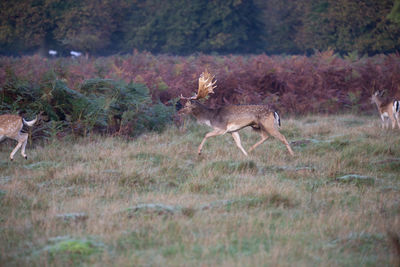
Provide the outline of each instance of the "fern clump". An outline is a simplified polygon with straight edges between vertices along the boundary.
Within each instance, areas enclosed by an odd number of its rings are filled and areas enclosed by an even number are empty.
[[[146,131],[161,131],[171,119],[174,109],[159,102],[152,101],[149,89],[143,84],[105,79],[89,79],[84,81],[77,90],[70,89],[64,80],[57,78],[54,72],[50,71],[42,76],[42,81],[39,86],[33,86],[28,83],[16,78],[11,72],[1,99],[1,107],[3,111],[12,113],[21,112],[31,114],[36,114],[42,111],[48,119],[39,135],[46,135],[57,124],[57,130],[66,134],[71,133],[85,136],[92,132],[135,136]]]
[[[81,87],[81,92],[85,94],[91,101],[97,101],[102,111],[102,115],[96,118],[101,122],[107,122],[106,124],[114,129],[110,131],[117,131],[122,134],[136,135],[146,131],[161,131],[170,120],[174,111],[172,107],[166,106],[159,102],[153,103],[151,98],[149,89],[145,85],[132,82],[128,84],[122,81],[116,81],[109,79],[91,79],[84,82]]]

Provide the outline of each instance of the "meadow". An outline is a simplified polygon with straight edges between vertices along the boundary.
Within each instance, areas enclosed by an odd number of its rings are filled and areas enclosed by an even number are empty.
[[[0,143],[0,263],[6,266],[231,266],[392,266],[399,264],[398,237],[400,226],[400,129],[381,130],[379,115],[324,115],[288,117],[282,114],[282,132],[291,144],[296,156],[290,157],[284,145],[272,137],[246,157],[238,149],[230,135],[209,138],[200,157],[196,153],[197,147],[208,129],[189,120],[181,129],[170,124],[162,133],[148,132],[134,138],[112,137],[93,134],[83,137],[68,136],[36,141],[27,146],[28,161],[18,154],[12,163],[8,158],[13,140]],[[240,132],[246,150],[258,140],[259,135],[247,129]]]

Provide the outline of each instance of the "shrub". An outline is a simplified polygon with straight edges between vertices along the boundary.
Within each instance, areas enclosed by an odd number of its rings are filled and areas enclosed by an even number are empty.
[[[161,131],[167,123],[171,120],[174,110],[172,106],[166,106],[158,102],[152,101],[149,90],[145,85],[132,82],[128,84],[123,81],[116,81],[109,79],[90,79],[83,82],[78,90],[71,90],[64,81],[57,78],[55,73],[50,71],[44,75],[39,85],[31,85],[17,78],[10,71],[10,76],[3,88],[1,107],[2,111],[14,113],[18,111],[30,114],[36,114],[43,111],[52,122],[43,127],[42,135],[52,131],[55,122],[65,122],[57,125],[59,130],[66,132],[71,132],[77,135],[86,135],[91,132],[128,135],[133,136],[140,134],[146,131]]]

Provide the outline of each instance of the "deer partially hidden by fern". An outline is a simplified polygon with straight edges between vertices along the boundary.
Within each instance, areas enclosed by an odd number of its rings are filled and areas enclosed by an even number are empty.
[[[250,148],[249,152],[253,150],[258,146],[264,142],[271,136],[275,137],[285,145],[291,156],[295,155],[286,139],[278,130],[281,124],[279,114],[273,111],[267,105],[228,105],[213,109],[207,107],[199,101],[214,92],[216,81],[212,75],[207,70],[200,75],[198,91],[193,97],[180,97],[182,101],[186,101],[179,113],[180,114],[191,114],[196,118],[198,122],[209,126],[213,128],[212,132],[207,133],[198,147],[198,154],[201,154],[203,146],[207,139],[211,137],[230,133],[239,149],[247,156],[248,154],[242,146],[238,131],[246,127],[251,127],[261,134],[261,139]]]
[[[31,121],[27,121],[18,115],[6,114],[4,115],[0,115],[0,141],[7,137],[16,140],[18,143],[10,155],[10,159],[13,160],[16,152],[21,148],[21,155],[27,160],[27,156],[25,153],[25,149],[27,142],[28,138],[28,134],[21,132],[24,124],[30,127],[34,125],[38,117]]]
[[[389,120],[391,121],[393,130],[395,127],[397,121],[397,125],[400,129],[399,117],[400,109],[400,101],[396,100],[392,100],[388,102],[387,101],[385,102],[382,100],[383,92],[377,91],[376,92],[372,94],[371,101],[376,104],[377,107],[382,121],[382,128],[389,128]]]

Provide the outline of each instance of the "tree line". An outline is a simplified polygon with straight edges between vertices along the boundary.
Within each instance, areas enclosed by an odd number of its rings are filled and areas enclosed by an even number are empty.
[[[117,53],[131,53],[135,50],[156,53],[166,53],[184,55],[196,53],[221,53],[311,54],[317,51],[324,51],[330,49],[342,54],[355,53],[371,55],[382,53],[393,53],[400,49],[400,0],[301,0],[297,1],[285,0],[216,0],[212,1],[194,0],[74,0],[68,1],[56,0],[16,0],[0,2],[0,55],[16,55],[41,51],[46,52],[50,49],[62,51],[76,50],[96,55],[107,55]]]

